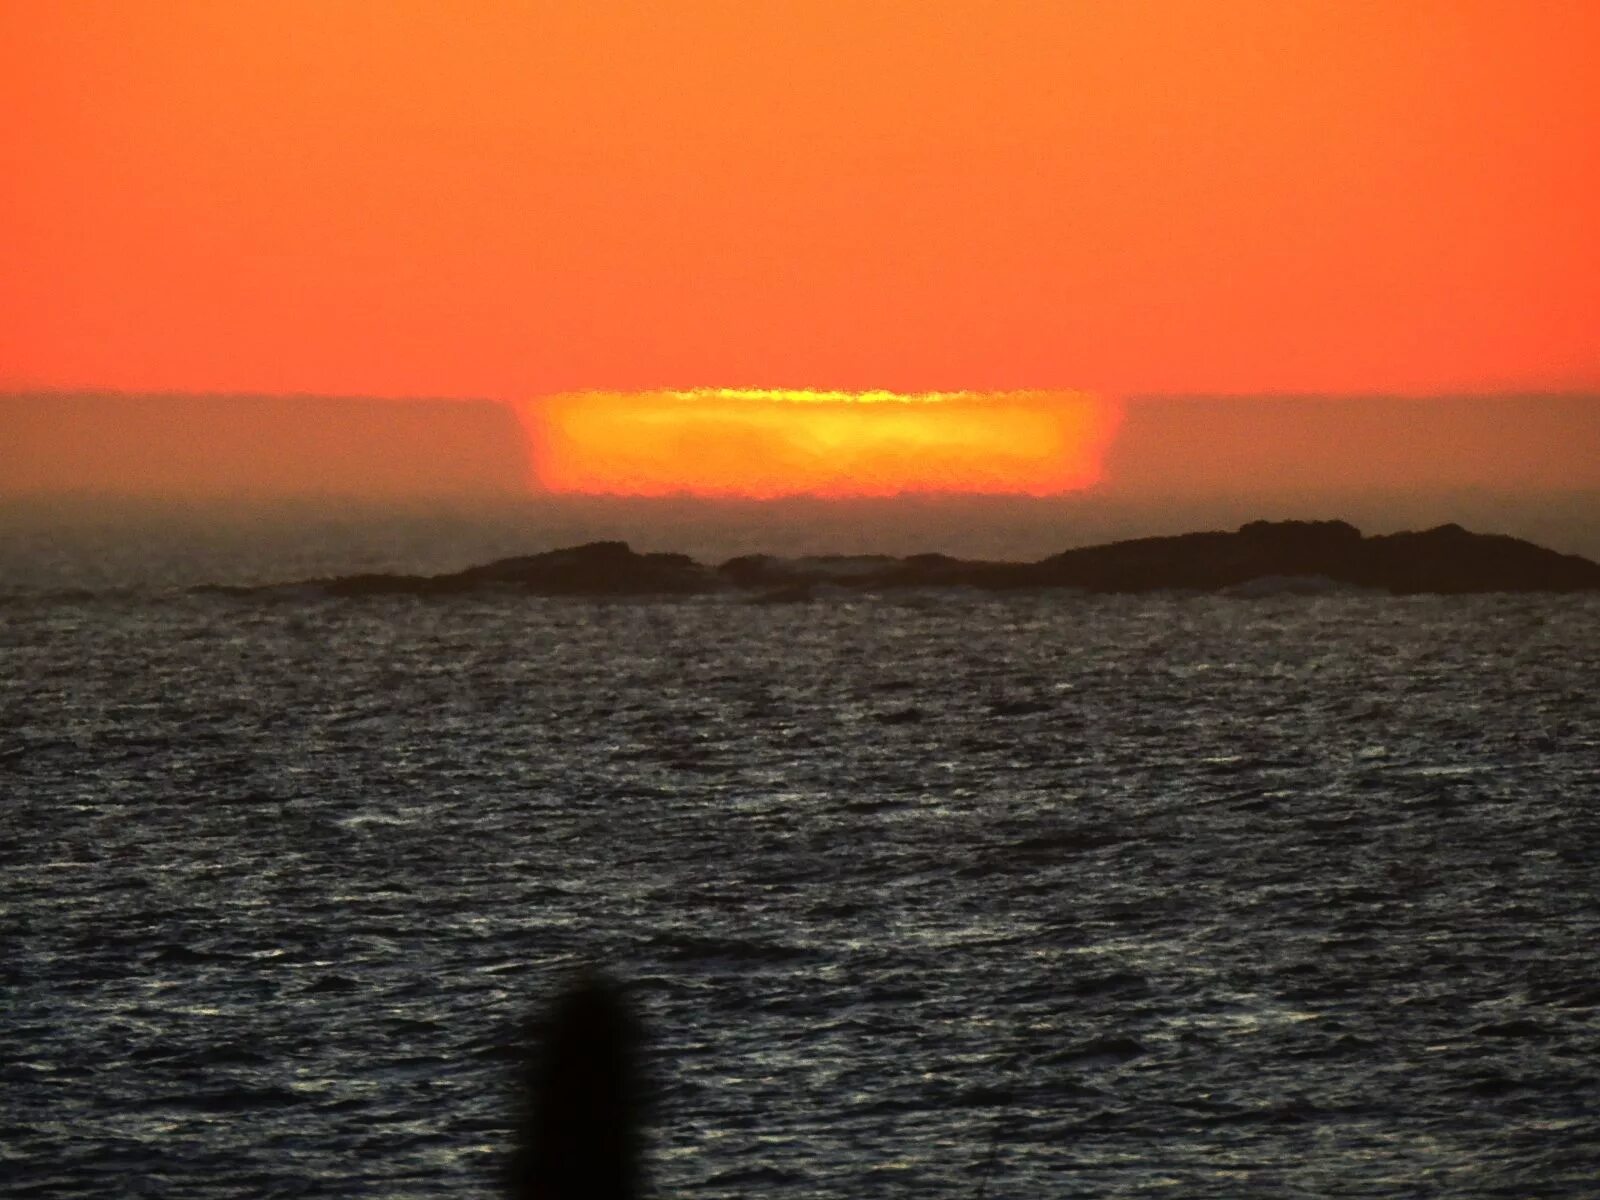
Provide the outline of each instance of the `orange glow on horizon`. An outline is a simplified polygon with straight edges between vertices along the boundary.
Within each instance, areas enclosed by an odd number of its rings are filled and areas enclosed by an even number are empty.
[[[1042,496],[1087,488],[1102,478],[1102,462],[1121,415],[1116,404],[1080,392],[1051,391],[919,393],[730,389],[588,392],[542,397],[523,406],[535,485],[548,492],[644,496],[685,495],[763,499],[795,495],[855,497],[920,493],[1019,494]]]

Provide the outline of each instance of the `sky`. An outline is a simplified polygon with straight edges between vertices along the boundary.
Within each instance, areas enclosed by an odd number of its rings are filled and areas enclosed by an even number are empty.
[[[474,3],[2,3],[0,21],[0,388],[518,398],[588,389],[745,388],[935,391],[1061,388],[1107,393],[1440,393],[1600,389],[1600,86],[1593,71],[1600,7],[1591,1],[1068,2]]]

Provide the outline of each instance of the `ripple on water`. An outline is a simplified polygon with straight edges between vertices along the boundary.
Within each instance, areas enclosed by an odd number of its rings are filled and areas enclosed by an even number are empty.
[[[660,1194],[863,1196],[1057,1195],[1312,1196],[1405,1194],[1585,1196],[1600,1168],[1593,1131],[1600,1050],[1594,729],[1600,727],[1600,611],[1586,599],[971,597],[921,605],[588,604],[516,600],[247,603],[131,595],[10,605],[0,683],[5,1011],[0,1166],[20,1195],[489,1195],[510,1120],[504,1093],[528,1006],[586,958],[617,964],[632,980],[649,1025],[660,1106],[653,1155]]]

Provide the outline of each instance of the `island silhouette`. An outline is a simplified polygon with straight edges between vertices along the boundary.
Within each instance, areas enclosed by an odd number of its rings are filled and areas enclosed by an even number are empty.
[[[1258,520],[1234,530],[1139,538],[1067,550],[1033,562],[967,560],[940,554],[778,556],[752,553],[707,566],[682,553],[636,552],[624,541],[601,541],[504,559],[450,573],[427,575],[372,573],[253,586],[205,585],[195,590],[241,596],[287,590],[345,597],[510,592],[541,596],[679,596],[732,592],[767,602],[799,601],[838,591],[862,594],[905,589],[966,588],[995,592],[1034,589],[1070,589],[1101,594],[1178,590],[1253,595],[1357,588],[1394,594],[1600,591],[1600,564],[1505,535],[1473,533],[1453,523],[1422,531],[1368,536],[1344,520]]]

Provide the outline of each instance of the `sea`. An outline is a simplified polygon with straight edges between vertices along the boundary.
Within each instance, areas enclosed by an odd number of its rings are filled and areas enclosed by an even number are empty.
[[[48,540],[12,547],[0,589],[0,1193],[8,1197],[495,1197],[509,1148],[514,1081],[528,1019],[586,965],[625,982],[647,1035],[650,1194],[715,1198],[1378,1197],[1593,1197],[1600,1178],[1600,597],[1311,595],[837,594],[788,605],[734,598],[556,600],[507,595],[358,599],[194,594],[215,558],[109,568]]]

